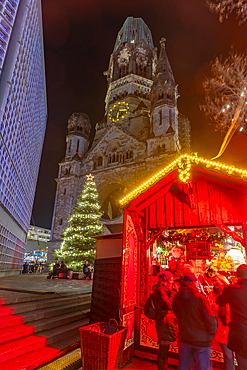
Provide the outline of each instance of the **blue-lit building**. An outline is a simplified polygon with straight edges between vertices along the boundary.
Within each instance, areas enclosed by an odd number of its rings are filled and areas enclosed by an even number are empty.
[[[22,267],[26,242],[33,204],[47,120],[47,112],[42,25],[41,0],[0,0],[0,7],[0,276],[17,273]]]

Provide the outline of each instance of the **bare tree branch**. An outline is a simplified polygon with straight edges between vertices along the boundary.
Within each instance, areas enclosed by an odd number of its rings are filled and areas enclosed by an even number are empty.
[[[237,130],[244,131],[247,121],[247,52],[243,54],[239,54],[235,53],[231,50],[228,57],[223,62],[222,58],[216,58],[215,62],[211,64],[211,72],[212,76],[203,83],[205,94],[205,104],[200,107],[205,112],[206,116],[210,118],[211,124],[215,126],[215,131],[227,132],[220,151],[222,155],[226,147],[229,143],[233,135]]]
[[[236,17],[240,19],[239,23],[241,24],[247,20],[247,0],[207,0],[207,4],[210,10],[213,12],[219,13],[219,19],[222,23],[225,17],[226,20],[230,14],[235,11],[237,15],[238,16]]]

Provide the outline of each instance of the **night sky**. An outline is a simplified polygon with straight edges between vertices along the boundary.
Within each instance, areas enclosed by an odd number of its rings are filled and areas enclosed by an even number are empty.
[[[202,83],[210,71],[210,62],[220,55],[226,57],[231,47],[237,52],[245,52],[247,48],[247,22],[240,26],[233,15],[221,24],[218,19],[218,15],[210,12],[206,6],[206,0],[60,0],[42,0],[48,108],[48,121],[31,223],[41,227],[51,228],[56,186],[55,179],[58,173],[58,164],[64,157],[68,118],[74,112],[84,112],[88,114],[93,127],[104,115],[104,101],[107,87],[106,78],[103,73],[108,67],[110,56],[113,50],[117,34],[128,16],[141,17],[150,29],[153,37],[154,45],[159,48],[159,40],[165,36],[167,54],[177,83],[180,96],[178,103],[179,111],[190,119],[192,130],[192,150],[209,159],[217,154],[223,137],[215,131],[198,106],[204,102]],[[247,137],[243,135],[235,135],[221,161],[232,163],[239,167],[247,167]]]

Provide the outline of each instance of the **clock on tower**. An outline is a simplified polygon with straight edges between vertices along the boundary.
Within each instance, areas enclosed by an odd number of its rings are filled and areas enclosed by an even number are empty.
[[[127,114],[129,110],[129,106],[128,103],[124,102],[118,102],[117,104],[113,105],[109,112],[109,118],[112,122],[116,122],[124,118]]]

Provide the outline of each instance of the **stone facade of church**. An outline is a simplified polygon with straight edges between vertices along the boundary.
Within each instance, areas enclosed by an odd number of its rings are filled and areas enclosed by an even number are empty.
[[[68,224],[67,220],[72,206],[76,204],[77,199],[82,190],[86,177],[90,172],[94,177],[99,194],[99,201],[104,213],[103,218],[108,219],[115,219],[122,214],[119,201],[122,197],[164,167],[171,161],[182,153],[188,153],[190,149],[190,121],[178,111],[177,105],[178,91],[170,64],[167,57],[164,39],[161,39],[159,57],[153,44],[151,32],[142,19],[129,17],[118,34],[115,46],[109,62],[109,67],[105,74],[107,78],[107,91],[105,101],[105,114],[102,120],[96,124],[96,132],[91,148],[89,144],[89,137],[91,125],[88,115],[84,113],[73,113],[68,121],[68,132],[65,158],[59,165],[59,170],[52,228],[52,239],[58,241],[61,233]]]

